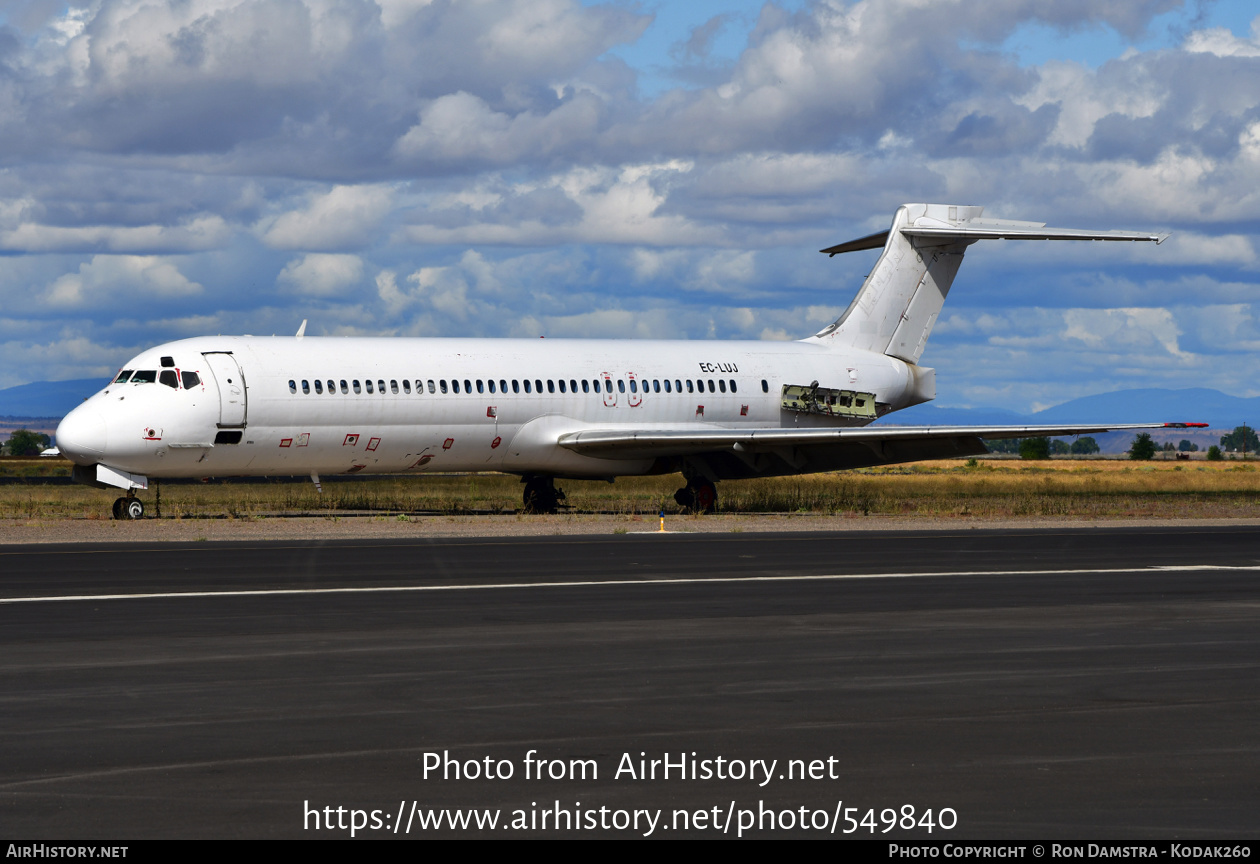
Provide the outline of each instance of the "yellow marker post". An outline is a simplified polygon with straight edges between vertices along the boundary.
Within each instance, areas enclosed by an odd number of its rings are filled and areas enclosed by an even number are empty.
[[[660,512],[660,532],[665,532],[665,523],[663,509]]]

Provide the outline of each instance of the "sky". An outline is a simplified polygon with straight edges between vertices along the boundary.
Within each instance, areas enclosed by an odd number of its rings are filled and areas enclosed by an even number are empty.
[[[878,253],[820,256],[817,249],[885,228],[902,202],[984,205],[986,215],[1074,227],[1173,231],[1163,245],[990,242],[971,247],[921,362],[937,369],[938,405],[1032,411],[1090,394],[1137,387],[1212,387],[1237,396],[1260,396],[1260,15],[1242,0],[858,0],[591,2],[569,0],[281,0],[0,0],[0,386],[109,375],[145,347],[198,334],[292,334],[306,318],[308,335],[511,336],[789,340],[811,335],[844,311]]]

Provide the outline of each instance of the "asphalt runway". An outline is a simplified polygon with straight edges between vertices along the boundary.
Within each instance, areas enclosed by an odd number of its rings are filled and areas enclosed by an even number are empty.
[[[147,838],[342,838],[358,820],[357,837],[734,836],[781,837],[849,836],[884,840],[1254,840],[1260,827],[1260,530],[1206,527],[461,539],[401,542],[119,544],[0,548],[0,829],[4,841],[137,840]],[[421,828],[445,809],[499,820],[494,829]]]

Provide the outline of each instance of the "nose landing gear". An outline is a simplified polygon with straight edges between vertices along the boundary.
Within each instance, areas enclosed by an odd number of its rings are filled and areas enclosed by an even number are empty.
[[[120,521],[140,520],[144,517],[145,509],[142,501],[133,495],[117,498],[113,505],[113,519]]]

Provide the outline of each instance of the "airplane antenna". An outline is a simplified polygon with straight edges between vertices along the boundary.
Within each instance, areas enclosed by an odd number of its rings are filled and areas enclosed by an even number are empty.
[[[303,338],[305,331],[307,323],[307,319],[303,319],[303,320],[296,334],[296,338]]]

